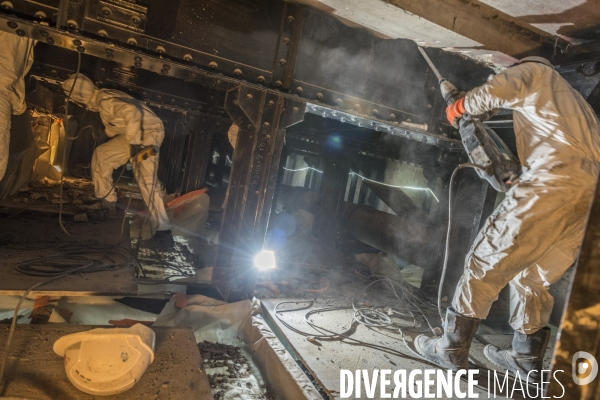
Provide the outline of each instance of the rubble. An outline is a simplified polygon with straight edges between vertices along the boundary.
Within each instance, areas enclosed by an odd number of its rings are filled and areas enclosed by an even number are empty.
[[[252,373],[252,370],[246,358],[243,354],[240,348],[235,346],[205,341],[197,344],[199,349],[215,400],[236,399],[274,400],[274,396],[270,392],[266,385],[260,385]]]

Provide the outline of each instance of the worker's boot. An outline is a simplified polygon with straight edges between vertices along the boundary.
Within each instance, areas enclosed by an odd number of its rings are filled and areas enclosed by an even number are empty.
[[[493,345],[487,345],[484,349],[484,355],[497,366],[502,369],[512,371],[516,376],[517,370],[522,378],[528,374],[532,379],[539,380],[542,367],[543,358],[548,345],[551,334],[551,330],[547,327],[545,327],[532,334],[526,334],[515,331],[512,342],[512,349],[507,349],[503,350]]]
[[[427,359],[445,368],[455,370],[468,368],[469,349],[477,330],[481,320],[474,318],[466,317],[459,314],[451,308],[448,308],[446,313],[445,332],[441,338],[431,338],[424,335],[418,336],[415,340],[415,346],[418,352]]]
[[[157,249],[164,250],[171,250],[174,246],[174,239],[171,230],[165,230],[161,231],[157,231],[151,239],[150,238],[151,245],[156,246]]]

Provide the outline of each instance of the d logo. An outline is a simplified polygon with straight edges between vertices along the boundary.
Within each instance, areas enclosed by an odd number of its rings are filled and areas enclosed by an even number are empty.
[[[580,385],[586,385],[592,382],[596,377],[598,373],[598,364],[596,360],[592,355],[588,353],[583,351],[579,351],[573,355],[572,362],[572,373],[573,379],[575,384]]]

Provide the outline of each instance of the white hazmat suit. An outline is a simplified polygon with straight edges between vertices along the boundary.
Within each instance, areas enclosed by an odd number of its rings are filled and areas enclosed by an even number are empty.
[[[160,147],[164,137],[164,127],[160,118],[146,105],[134,98],[120,91],[104,89],[97,89],[91,80],[80,73],[75,81],[75,74],[63,82],[63,88],[68,95],[75,82],[71,96],[71,100],[86,105],[89,110],[98,112],[105,127],[105,134],[112,139],[96,148],[92,158],[91,169],[95,192],[95,196],[114,203],[117,199],[117,194],[113,187],[112,171],[124,164],[131,158],[131,145],[153,146]],[[154,231],[164,231],[169,229],[168,217],[165,211],[164,204],[157,175],[159,156],[154,155],[141,162],[132,160],[133,171],[143,198],[148,208]]]
[[[600,129],[597,118],[588,103],[552,68],[542,64],[529,62],[508,69],[488,79],[487,83],[467,93],[464,102],[465,111],[475,116],[496,108],[512,109],[518,154],[523,167],[522,175],[506,194],[506,197],[488,219],[476,238],[466,260],[465,271],[459,282],[452,304],[457,313],[467,317],[485,319],[493,302],[503,287],[509,284],[511,293],[511,309],[510,324],[519,333],[532,334],[548,324],[553,305],[553,299],[548,290],[576,260],[584,232],[587,214],[598,175],[600,158]]]
[[[5,32],[0,32],[0,144],[0,180],[4,175],[8,164],[11,122],[11,115],[19,115],[26,111],[25,96],[25,85],[24,78],[33,63],[33,48],[35,44],[34,40]]]

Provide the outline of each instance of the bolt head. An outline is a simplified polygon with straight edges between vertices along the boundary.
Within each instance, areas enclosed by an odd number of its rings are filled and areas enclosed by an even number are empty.
[[[81,46],[82,44],[81,40],[77,39],[74,39],[73,41],[73,45],[76,46]]]
[[[52,45],[53,45],[55,41],[54,40],[53,38],[49,37],[48,36],[45,40],[47,44]]]
[[[18,24],[13,21],[8,21],[7,24],[11,29],[16,29],[18,26]]]
[[[21,29],[17,29],[16,32],[17,35],[23,37],[26,35],[25,31]]]

